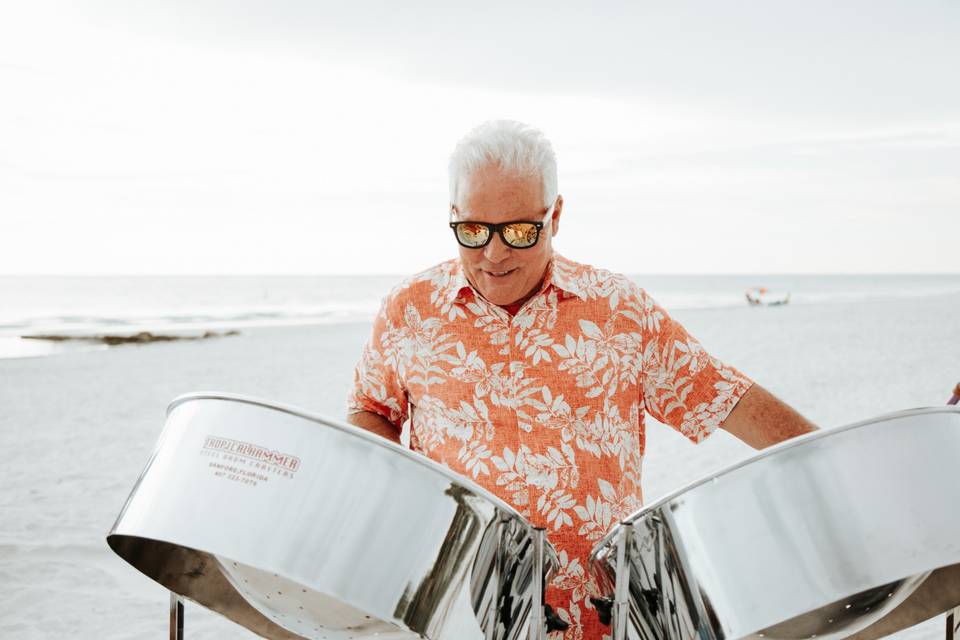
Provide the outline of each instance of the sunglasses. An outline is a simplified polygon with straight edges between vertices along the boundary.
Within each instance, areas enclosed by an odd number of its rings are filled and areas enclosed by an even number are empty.
[[[502,241],[509,247],[520,249],[530,248],[537,244],[544,223],[536,221],[511,221],[497,224],[471,221],[449,222],[459,244],[467,248],[481,248],[490,243],[494,233],[498,233]],[[554,206],[550,206],[546,214],[548,217]]]

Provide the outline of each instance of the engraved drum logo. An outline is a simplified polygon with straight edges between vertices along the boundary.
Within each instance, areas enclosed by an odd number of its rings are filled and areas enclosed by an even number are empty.
[[[300,467],[301,463],[300,459],[293,455],[280,452],[255,444],[213,435],[206,435],[200,455],[209,459],[208,466],[214,476],[249,486],[255,486],[269,481],[273,478],[281,478],[292,479]]]

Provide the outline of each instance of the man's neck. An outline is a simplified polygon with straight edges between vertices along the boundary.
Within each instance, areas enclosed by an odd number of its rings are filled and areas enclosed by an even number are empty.
[[[542,288],[546,278],[546,272],[538,283],[528,294],[514,302],[504,305],[497,305],[506,310],[511,316],[515,315],[524,304],[542,290]]]
[[[500,305],[503,309],[507,311],[511,316],[515,316],[522,306],[523,302],[515,303],[505,305]]]

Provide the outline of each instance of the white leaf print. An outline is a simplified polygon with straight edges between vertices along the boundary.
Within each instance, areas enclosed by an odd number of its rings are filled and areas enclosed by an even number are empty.
[[[585,319],[580,319],[579,324],[584,334],[590,338],[597,340],[602,339],[602,334],[598,326],[594,323]]]

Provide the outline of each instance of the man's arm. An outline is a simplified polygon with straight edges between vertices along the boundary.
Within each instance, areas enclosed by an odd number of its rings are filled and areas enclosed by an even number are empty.
[[[755,449],[762,449],[797,436],[817,430],[818,428],[785,403],[779,400],[758,384],[753,384],[720,426],[724,429]]]
[[[400,444],[400,433],[395,426],[382,416],[373,412],[360,411],[348,414],[346,422],[383,437],[395,443]]]

